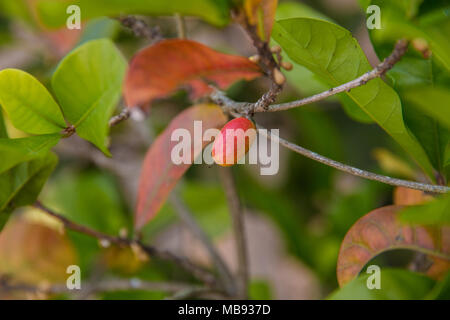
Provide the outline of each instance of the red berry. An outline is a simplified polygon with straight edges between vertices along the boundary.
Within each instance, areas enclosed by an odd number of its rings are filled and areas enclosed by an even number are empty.
[[[256,137],[256,129],[254,123],[247,118],[241,117],[242,118],[237,118],[230,121],[225,125],[215,139],[212,150],[212,157],[216,163],[222,166],[231,166],[235,164],[244,156],[245,156]]]

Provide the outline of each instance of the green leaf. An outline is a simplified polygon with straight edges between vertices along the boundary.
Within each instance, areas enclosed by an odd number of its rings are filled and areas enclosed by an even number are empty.
[[[1,230],[9,215],[15,208],[32,204],[36,199],[49,176],[56,166],[58,159],[56,155],[50,152],[45,155],[28,162],[22,163],[0,175],[0,221],[0,230]]]
[[[423,275],[404,270],[388,269],[382,268],[380,274],[380,289],[368,289],[367,283],[370,276],[374,276],[374,274],[364,274],[353,280],[343,287],[330,295],[328,299],[335,300],[412,300],[423,299],[432,288],[434,284],[433,280]]]
[[[434,77],[432,61],[421,58],[407,52],[405,56],[398,62],[395,65],[387,74],[389,78],[392,82],[392,86],[397,90],[405,90],[421,86],[428,86],[434,84]]]
[[[0,108],[0,138],[8,138],[8,136],[5,123],[4,120],[3,114]]]
[[[450,134],[449,130],[439,123],[439,121],[429,116],[415,104],[408,101],[404,103],[405,109],[405,120],[408,126],[416,136],[426,152],[432,164],[437,171],[443,174],[447,157],[447,149],[450,144]],[[433,98],[432,96],[427,96],[430,98],[427,103],[428,105],[432,104]],[[409,94],[404,94],[403,96],[407,98]]]
[[[29,23],[33,23],[33,18],[31,13],[28,9],[27,4],[27,2],[23,1],[0,0],[0,12],[6,16],[10,16],[14,18],[18,18],[25,21]]]
[[[120,28],[120,23],[116,20],[108,18],[97,18],[90,21],[84,26],[84,30],[79,41],[78,45],[81,45],[87,42],[92,40],[104,38],[108,38],[112,39],[118,32]]]
[[[444,125],[450,130],[450,93],[448,89],[436,87],[424,87],[422,88],[415,88],[410,90],[405,93],[405,99],[413,103],[423,110],[423,112],[437,120]]]
[[[439,281],[426,297],[427,300],[450,300],[450,272],[448,272],[446,276],[440,281]]]
[[[46,202],[57,208],[69,218],[76,222],[106,233],[117,234],[121,228],[131,225],[131,219],[127,218],[122,201],[120,191],[116,182],[112,176],[95,170],[89,170],[84,172],[70,171],[63,172],[55,178],[49,186],[49,191],[47,195]]]
[[[370,70],[371,67],[357,42],[348,31],[337,25],[325,21],[303,18],[297,18],[277,21],[272,35],[294,61],[306,67],[318,75],[331,86],[337,86],[352,80]],[[432,168],[425,152],[415,138],[410,134],[403,121],[402,109],[399,97],[394,90],[381,79],[377,78],[368,82],[366,85],[353,89],[346,94],[381,127],[388,133],[407,151],[411,154],[428,174],[432,177]]]
[[[62,27],[66,22],[67,17],[66,10],[69,5],[73,4],[78,5],[81,9],[81,16],[83,20],[91,19],[102,16],[116,16],[124,14],[163,15],[172,15],[176,13],[187,15],[197,16],[214,25],[223,26],[229,22],[229,15],[230,5],[228,0],[169,0],[94,0],[70,0],[66,1],[56,0],[37,0],[37,12],[40,19],[47,27],[54,28]]]
[[[423,225],[437,225],[450,224],[450,196],[446,195],[432,201],[428,203],[421,205],[412,206],[408,207],[401,211],[400,215],[400,219],[405,222],[418,224]]]
[[[315,74],[306,68],[300,65],[295,65],[294,69],[289,72],[285,72],[288,82],[303,94],[309,96],[325,91],[332,87],[322,80]],[[332,20],[326,16],[305,4],[297,2],[283,2],[277,7],[276,18],[278,20],[292,18],[310,18],[332,22]],[[371,123],[374,121],[349,98],[345,95],[337,95],[346,113],[354,120],[366,123]],[[293,63],[289,57],[285,52],[282,52],[283,60]],[[332,100],[334,96],[329,99]]]
[[[0,103],[6,112],[13,125],[18,129],[31,134],[46,134],[59,132],[66,127],[64,119],[58,105],[45,87],[39,81],[29,74],[23,71],[15,69],[5,69],[0,72]]]
[[[87,42],[73,51],[63,59],[52,78],[52,86],[66,118],[76,129],[77,135],[93,143],[105,153],[109,155],[107,148],[107,136],[109,132],[108,122],[120,97],[122,82],[126,67],[126,63],[122,55],[110,40],[102,39]]]
[[[448,35],[450,31],[450,19],[448,19],[448,11],[450,7],[446,4],[425,15],[418,12],[419,8],[402,6],[399,1],[383,0],[373,0],[371,4],[378,5],[381,9],[381,29],[375,29],[370,32],[372,40],[376,43],[395,41],[401,38],[411,39],[423,38],[429,45],[434,57],[438,60],[441,65],[450,71],[450,41]]]
[[[48,134],[50,135],[45,135],[22,138],[14,139],[0,138],[0,158],[2,159],[0,163],[0,174],[20,163],[25,162],[44,155],[54,146],[56,145],[61,137],[59,134]]]
[[[399,94],[402,102],[406,124],[422,145],[435,169],[445,176],[445,163],[450,161],[450,155],[446,155],[449,144],[450,131],[441,123],[449,117],[433,117],[422,109],[415,100],[415,96],[422,95],[418,98],[425,102],[425,108],[433,108],[432,111],[444,113],[449,108],[448,100],[438,100],[439,96],[433,92],[433,86],[437,88],[447,87],[449,83],[449,74],[446,68],[442,68],[442,54],[435,54],[439,49],[449,45],[448,38],[437,41],[439,35],[434,39],[430,39],[431,29],[438,29],[439,33],[448,34],[450,26],[448,19],[445,15],[445,6],[443,2],[401,1],[379,1],[375,0],[371,2],[381,7],[382,29],[373,29],[369,31],[374,48],[381,61],[389,54],[393,45],[398,38],[405,38],[413,40],[419,39],[425,45],[424,50],[428,50],[427,45],[432,52],[431,57],[424,58],[423,54],[414,49],[414,41],[407,54],[386,74]]]

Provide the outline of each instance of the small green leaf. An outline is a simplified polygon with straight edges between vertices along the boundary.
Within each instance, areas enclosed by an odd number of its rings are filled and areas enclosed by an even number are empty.
[[[58,161],[58,159],[56,155],[50,152],[45,155],[25,163],[21,163],[8,171],[0,174],[0,230],[1,230],[9,215],[15,208],[31,204],[35,201],[46,181],[55,167]]]
[[[374,277],[376,274],[364,274],[353,280],[340,289],[331,294],[328,299],[333,300],[412,300],[423,299],[432,288],[434,284],[433,280],[423,275],[404,270],[388,269],[382,268],[380,274],[380,289],[368,289],[367,282],[372,280],[368,277]]]
[[[94,0],[68,0],[64,1],[58,0],[37,0],[37,11],[39,19],[48,27],[53,28],[62,27],[66,22],[67,17],[66,10],[69,5],[78,5],[82,11],[81,15],[83,20],[91,19],[102,16],[116,16],[124,14],[163,15],[172,15],[175,13],[197,16],[212,24],[219,26],[225,26],[229,21],[229,16],[230,4],[228,0],[169,0]]]
[[[405,222],[418,224],[423,225],[444,225],[442,224],[450,225],[450,196],[446,195],[432,201],[428,203],[421,205],[411,206],[406,208],[400,212],[400,219]]]
[[[107,136],[109,131],[108,122],[120,97],[122,82],[126,67],[126,63],[122,55],[110,40],[102,39],[87,42],[73,51],[63,59],[52,78],[52,86],[66,118],[76,129],[77,135],[93,143],[105,153],[109,155],[107,148]]]
[[[66,124],[60,109],[58,105],[45,87],[39,81],[29,74],[23,71],[15,69],[5,69],[0,72],[0,103],[6,112],[13,125],[18,129],[31,134],[46,134],[59,132],[65,128]]]
[[[20,163],[28,161],[46,154],[52,147],[56,145],[61,137],[61,134],[48,134],[50,135],[45,135],[22,138],[14,139],[0,138],[0,158],[2,159],[0,163],[0,174]]]
[[[372,69],[366,57],[351,33],[339,26],[325,21],[305,18],[297,18],[277,21],[272,36],[295,62],[306,67],[332,86],[338,86],[354,79]],[[432,167],[425,152],[416,139],[410,134],[403,121],[402,109],[399,97],[394,90],[379,78],[370,81],[365,85],[354,89],[346,93],[355,103],[388,133],[407,151],[411,154],[428,174],[432,177]]]

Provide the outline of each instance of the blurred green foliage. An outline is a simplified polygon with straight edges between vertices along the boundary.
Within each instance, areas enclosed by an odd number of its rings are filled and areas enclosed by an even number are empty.
[[[329,299],[449,299],[450,275],[444,280],[436,282],[424,276],[402,270],[382,269],[382,290],[368,290],[365,284],[369,275],[363,274],[337,292],[336,265],[340,244],[346,232],[358,219],[373,209],[392,203],[393,187],[348,176],[294,153],[282,153],[282,169],[276,177],[262,178],[254,174],[252,166],[236,166],[234,170],[243,204],[255,214],[267,217],[280,234],[288,255],[305,266],[318,281],[323,299],[332,291]],[[414,164],[413,160],[361,111],[352,100],[341,95],[325,102],[267,116],[257,115],[274,128],[281,128],[281,135],[293,142],[331,158],[376,172],[387,174],[371,155],[374,148],[383,148],[397,155],[407,164]],[[440,46],[437,54],[426,60],[420,52],[412,50],[387,74],[387,81],[400,97],[406,129],[421,144],[434,168],[445,178],[450,162],[448,117],[435,114],[436,106],[447,107],[450,81],[448,70],[448,48]],[[108,234],[117,235],[125,229],[132,234],[134,203],[126,197],[122,182],[107,169],[64,155],[39,198],[47,205],[74,221]],[[429,43],[448,43],[448,20],[442,17],[444,1],[398,1],[359,1],[364,9],[370,2],[381,6],[383,19],[394,16],[382,31],[374,30],[369,33],[378,59],[384,59],[390,52],[397,37],[412,35],[426,38]],[[215,168],[204,166],[192,166],[176,190],[207,235],[217,243],[230,233],[231,225],[226,199]],[[190,276],[172,265],[156,260],[128,269],[119,264],[125,253],[108,253],[108,249],[101,248],[96,240],[72,231],[67,232],[76,248],[83,278],[88,279],[101,269],[109,276],[132,277],[152,281],[194,281]],[[344,13],[328,8],[326,1],[280,1],[277,19],[306,17],[335,22],[361,36],[353,27],[365,24],[364,10],[357,9]],[[144,44],[122,28],[116,20],[103,17],[103,6],[93,6],[92,20],[87,21],[74,47],[95,39],[110,38],[128,59]],[[41,31],[22,1],[0,0],[0,51],[16,42],[13,26],[18,20],[39,35]],[[280,100],[287,101],[317,93],[330,86],[305,66],[295,65],[294,70],[286,74],[288,81],[287,87]],[[181,222],[169,201],[142,231],[142,241],[153,243]],[[186,94],[180,93],[173,97],[155,104],[150,114],[153,131],[160,132],[175,114],[190,104]],[[199,0],[192,5],[187,1],[180,1],[187,13],[202,17],[215,25],[225,25],[229,19],[226,9],[230,4],[224,0],[212,1],[204,8]],[[60,58],[38,58],[22,67],[47,85]],[[264,84],[256,82],[234,85],[228,94],[234,99],[242,101],[255,101],[266,88]],[[100,294],[102,299],[161,299],[167,297],[167,293],[130,290]],[[252,279],[249,296],[254,299],[277,299],[269,279]],[[189,20],[188,35],[212,43],[216,40],[217,31],[202,22]],[[242,53],[243,43],[230,41],[236,30],[224,29],[221,45],[226,52]],[[112,153],[123,144],[133,144],[138,138],[132,135],[114,145],[128,128],[118,127],[111,131]],[[174,32],[172,19],[150,18],[150,24],[157,24],[170,34]],[[6,138],[6,131],[13,132],[7,120],[5,125],[0,111],[0,138]],[[388,264],[403,261],[401,255],[394,254],[379,260]],[[424,222],[412,208],[404,217],[411,221]],[[425,222],[442,223],[443,217],[429,214]],[[52,0],[41,0],[43,11],[51,10]],[[77,94],[69,94],[69,100],[77,105]],[[145,151],[143,147],[135,156],[142,158]],[[442,202],[434,202],[426,206],[442,206]],[[5,216],[0,213],[0,226]],[[293,61],[284,53],[285,61]],[[442,213],[449,207],[447,200]],[[3,157],[0,166],[7,163]],[[171,236],[179,236],[172,231]]]

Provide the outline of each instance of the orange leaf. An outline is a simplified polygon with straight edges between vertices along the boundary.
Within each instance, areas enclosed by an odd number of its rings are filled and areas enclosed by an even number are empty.
[[[226,88],[239,79],[251,80],[262,75],[259,66],[244,57],[220,53],[200,43],[188,40],[178,39],[161,41],[140,51],[131,61],[126,77],[124,87],[124,97],[128,107],[141,106],[151,103],[155,99],[164,98],[182,86],[189,86],[191,90],[191,96],[195,98],[211,93],[208,83],[212,83],[221,88]]]
[[[339,254],[337,268],[337,274],[339,285],[342,286],[356,277],[365,265],[374,257],[379,254],[388,250],[399,249],[410,249],[420,251],[443,260],[450,261],[450,227],[443,227],[439,229],[405,225],[400,223],[397,219],[397,212],[404,207],[393,205],[379,208],[370,212],[358,220],[350,229],[342,242]]]
[[[219,129],[227,122],[227,118],[222,112],[221,108],[212,104],[201,104],[189,108],[185,110],[172,120],[168,127],[156,139],[148,151],[144,160],[140,178],[136,212],[135,219],[135,225],[137,229],[141,228],[156,215],[159,210],[178,181],[188,169],[193,161],[201,151],[210,142],[204,142],[201,136],[197,138],[194,132],[194,121],[202,121],[202,131],[213,128]],[[175,129],[187,130],[191,138],[189,163],[175,164],[172,160],[172,149],[182,141],[171,141],[172,134]]]
[[[249,24],[258,26],[258,33],[260,37],[263,41],[269,41],[271,34],[275,16],[278,0],[245,0],[244,5],[244,10],[247,17]]]
[[[417,205],[422,204],[433,199],[434,198],[430,195],[425,194],[423,191],[411,189],[403,187],[397,187],[394,191],[394,204],[399,205]]]

